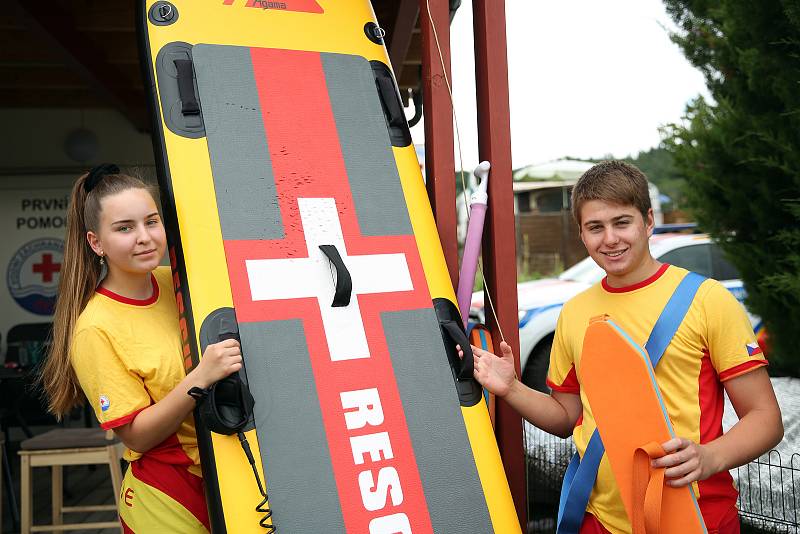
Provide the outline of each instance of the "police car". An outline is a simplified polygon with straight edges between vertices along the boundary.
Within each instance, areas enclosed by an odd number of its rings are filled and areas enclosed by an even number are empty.
[[[545,382],[549,361],[549,355],[558,317],[564,303],[575,295],[585,290],[602,279],[606,274],[591,258],[587,257],[562,273],[558,278],[547,278],[518,284],[519,333],[520,337],[520,359],[523,383],[540,391],[549,392]],[[664,263],[672,264],[720,281],[743,305],[746,293],[736,268],[724,258],[722,251],[706,234],[683,234],[674,232],[656,233],[650,238],[650,249],[653,257]],[[472,320],[484,321],[483,292],[476,292],[473,297],[470,315]],[[762,348],[765,334],[760,318],[747,311]]]

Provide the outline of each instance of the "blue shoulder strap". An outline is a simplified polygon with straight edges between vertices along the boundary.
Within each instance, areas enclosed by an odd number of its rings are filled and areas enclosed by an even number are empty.
[[[596,478],[600,463],[605,451],[599,432],[596,428],[590,439],[582,460],[577,452],[573,455],[566,472],[562,484],[557,522],[557,534],[575,534],[579,532]],[[681,281],[668,301],[657,320],[645,345],[653,367],[656,367],[683,320],[700,286],[706,278],[690,271]]]
[[[645,345],[646,350],[650,358],[653,367],[656,367],[678,329],[690,307],[693,300],[701,284],[707,279],[703,276],[693,272],[689,272],[684,277],[668,301],[656,322]]]

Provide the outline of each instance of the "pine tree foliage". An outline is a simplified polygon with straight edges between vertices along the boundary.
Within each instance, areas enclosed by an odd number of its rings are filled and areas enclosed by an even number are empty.
[[[658,188],[660,192],[670,197],[671,201],[670,209],[679,209],[684,205],[685,176],[676,168],[672,153],[660,146],[639,152],[636,157],[623,158],[639,168]],[[662,210],[666,207],[662,205]]]
[[[800,0],[665,0],[668,12],[680,29],[672,37],[693,65],[703,72],[713,102],[699,97],[687,107],[684,123],[667,127],[666,145],[675,157],[675,163],[687,179],[686,198],[699,224],[720,240],[729,259],[739,268],[748,291],[748,306],[763,319],[770,336],[772,369],[800,376]]]

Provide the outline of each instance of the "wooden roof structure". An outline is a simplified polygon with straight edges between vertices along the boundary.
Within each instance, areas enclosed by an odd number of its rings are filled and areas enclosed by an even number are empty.
[[[135,2],[114,0],[10,0],[10,8],[0,12],[0,108],[116,108],[140,131],[149,131],[149,122],[137,46]],[[420,84],[421,70],[421,38],[418,20],[419,0],[373,0],[373,6],[380,25],[386,32],[386,45],[403,95]],[[461,0],[450,0],[451,14],[458,6]]]

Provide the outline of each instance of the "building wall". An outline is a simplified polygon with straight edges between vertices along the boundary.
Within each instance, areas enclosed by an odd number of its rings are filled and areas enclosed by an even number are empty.
[[[8,351],[8,333],[16,326],[50,322],[61,262],[69,191],[75,178],[100,162],[116,162],[123,170],[141,175],[146,179],[155,180],[153,153],[149,135],[136,131],[121,114],[111,110],[0,109],[0,122],[3,126],[0,142],[0,273],[0,362],[4,361]],[[90,158],[84,161],[77,161],[69,156],[81,152]],[[18,357],[20,347],[14,345],[14,358]],[[76,130],[84,130],[83,134],[74,135]]]
[[[578,228],[570,213],[566,211],[556,213],[538,214],[518,214],[518,231],[519,235],[518,244],[518,268],[521,273],[537,273],[541,275],[547,275],[556,274],[562,270],[571,266],[587,256],[586,251],[578,236]]]

